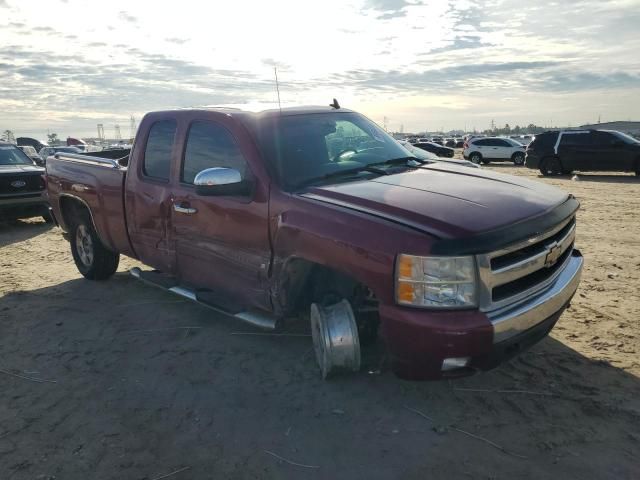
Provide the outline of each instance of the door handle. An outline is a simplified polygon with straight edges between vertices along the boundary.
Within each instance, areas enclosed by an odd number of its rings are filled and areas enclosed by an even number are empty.
[[[180,204],[174,204],[173,207],[176,212],[189,215],[197,213],[197,209],[187,206],[183,206]]]

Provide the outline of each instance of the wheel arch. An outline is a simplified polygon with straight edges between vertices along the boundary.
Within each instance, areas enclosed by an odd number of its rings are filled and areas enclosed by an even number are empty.
[[[332,265],[323,264],[300,256],[293,256],[286,259],[279,270],[275,283],[275,302],[278,309],[287,314],[303,311],[313,302],[319,291],[325,289],[327,294],[332,291],[348,299],[354,295],[356,289],[360,287],[365,289],[375,296],[376,292],[362,279],[358,278],[351,273]]]
[[[69,234],[73,224],[74,220],[82,215],[86,215],[98,237],[104,245],[108,245],[101,236],[94,219],[93,213],[88,203],[79,197],[71,194],[64,193],[60,195],[59,204],[64,228]]]

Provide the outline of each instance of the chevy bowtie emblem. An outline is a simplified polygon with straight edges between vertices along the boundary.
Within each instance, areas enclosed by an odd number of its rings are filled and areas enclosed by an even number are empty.
[[[21,180],[17,180],[12,182],[11,181],[10,185],[15,188],[21,188],[25,186],[26,184],[26,182]]]
[[[548,251],[545,260],[545,267],[550,267],[557,263],[558,260],[562,254],[561,248],[562,247],[555,242],[548,246]]]

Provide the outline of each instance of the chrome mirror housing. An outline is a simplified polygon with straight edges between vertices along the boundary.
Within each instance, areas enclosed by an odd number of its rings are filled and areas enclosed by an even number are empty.
[[[196,194],[204,196],[223,195],[246,195],[249,190],[247,182],[243,181],[241,173],[235,169],[229,168],[216,167],[206,169],[198,173],[194,179],[194,183]]]

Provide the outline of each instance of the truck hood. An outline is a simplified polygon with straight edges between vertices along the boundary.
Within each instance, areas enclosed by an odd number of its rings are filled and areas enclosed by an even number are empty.
[[[481,169],[473,169],[440,163],[421,167],[395,174],[378,177],[371,180],[351,182],[310,188],[302,196],[371,214],[413,227],[442,238],[462,238],[486,232],[540,215],[566,201],[569,195],[563,191],[545,184]]]
[[[0,175],[6,174],[10,175],[21,174],[44,174],[46,170],[42,167],[40,167],[33,165],[29,165],[26,164],[22,165],[0,165]]]

